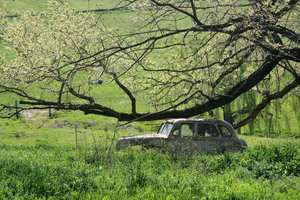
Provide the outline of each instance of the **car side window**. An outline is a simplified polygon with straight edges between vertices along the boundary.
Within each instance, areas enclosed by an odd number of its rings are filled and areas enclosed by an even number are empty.
[[[224,137],[232,137],[232,133],[231,132],[226,126],[220,125],[219,128],[221,132],[221,135]]]
[[[190,137],[195,135],[195,128],[193,123],[184,123],[182,124],[176,124],[173,131],[173,135],[176,136]]]
[[[193,136],[195,135],[195,131],[194,124],[190,123],[186,124],[182,124],[181,129],[181,136]]]
[[[214,125],[210,124],[200,124],[202,123],[198,124],[198,134],[199,136],[210,137],[218,137],[219,135],[218,131]]]

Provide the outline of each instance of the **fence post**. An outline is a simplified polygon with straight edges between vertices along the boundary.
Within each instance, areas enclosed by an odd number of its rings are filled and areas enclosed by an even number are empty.
[[[19,115],[18,106],[18,100],[15,100],[16,116],[18,120],[19,119]]]
[[[51,106],[49,106],[49,118],[51,118]]]
[[[77,131],[77,125],[75,125],[75,132],[76,146],[76,150],[78,145]]]

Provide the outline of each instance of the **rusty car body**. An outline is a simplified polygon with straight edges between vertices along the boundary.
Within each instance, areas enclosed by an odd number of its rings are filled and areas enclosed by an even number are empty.
[[[244,150],[247,148],[247,144],[242,138],[238,137],[232,125],[225,121],[216,119],[184,119],[168,119],[161,125],[157,133],[152,134],[124,137],[120,138],[117,142],[116,147],[117,150],[121,150],[129,146],[141,145],[144,148],[154,148],[164,152],[181,153],[191,153],[195,154],[200,153],[205,153],[210,154],[228,152],[236,152]]]

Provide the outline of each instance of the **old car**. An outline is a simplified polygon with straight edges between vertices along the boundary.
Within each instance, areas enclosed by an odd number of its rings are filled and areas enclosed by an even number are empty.
[[[242,138],[238,137],[232,125],[225,121],[216,119],[167,119],[160,127],[157,133],[152,134],[124,137],[120,138],[117,142],[116,147],[117,150],[121,150],[129,146],[141,145],[144,148],[154,148],[164,152],[181,153],[191,153],[195,154],[200,153],[206,153],[210,154],[226,152],[236,152],[244,150],[247,148],[247,144]]]

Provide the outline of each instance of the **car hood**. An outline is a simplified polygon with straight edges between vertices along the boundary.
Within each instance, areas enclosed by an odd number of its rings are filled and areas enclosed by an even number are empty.
[[[147,134],[143,135],[129,136],[127,136],[122,137],[118,140],[130,140],[134,139],[132,140],[139,139],[154,138],[167,138],[167,135],[159,134]]]
[[[169,136],[162,134],[145,134],[147,135],[142,135],[132,136],[122,137],[118,140],[116,145],[116,149],[119,150],[123,149],[128,146],[141,145],[143,142],[156,139],[161,139],[166,138]]]

